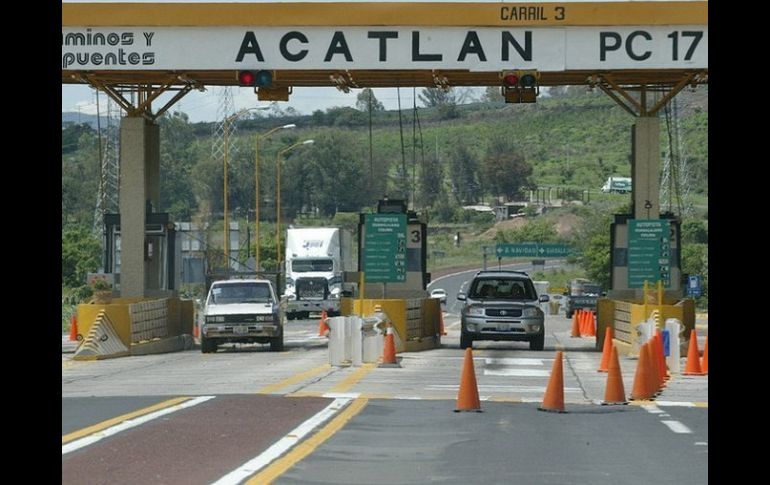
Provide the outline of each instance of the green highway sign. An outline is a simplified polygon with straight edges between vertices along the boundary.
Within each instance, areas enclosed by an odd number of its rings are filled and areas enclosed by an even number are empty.
[[[529,242],[523,243],[500,243],[496,245],[495,250],[497,258],[508,257],[537,257],[541,258],[554,257],[565,257],[574,252],[570,246],[562,244],[539,243]]]
[[[671,286],[670,276],[671,272],[671,250],[669,222],[665,220],[630,220],[628,228],[628,288],[643,288],[645,280],[654,285],[661,280],[666,288]]]
[[[406,238],[407,220],[405,214],[387,213],[377,214],[365,214],[365,231],[362,260],[362,267],[365,274],[365,281],[386,283],[391,282],[406,282]]]

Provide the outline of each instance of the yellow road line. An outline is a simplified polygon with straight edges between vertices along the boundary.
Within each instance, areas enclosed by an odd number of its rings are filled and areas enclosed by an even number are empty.
[[[270,484],[297,463],[309,455],[344,426],[348,421],[361,412],[368,402],[367,398],[357,398],[350,405],[331,421],[314,435],[308,439],[294,447],[290,452],[267,467],[262,471],[249,479],[246,483],[250,485],[263,484]]]
[[[365,376],[375,368],[374,364],[364,364],[361,368],[357,370],[350,375],[328,391],[338,393],[346,392]]]
[[[304,380],[309,379],[324,371],[328,371],[331,367],[329,364],[325,364],[318,367],[292,376],[277,383],[265,386],[257,391],[257,394],[268,394],[273,393],[279,389],[302,382]]]
[[[179,404],[192,398],[189,397],[180,397],[164,401],[148,407],[110,419],[62,436],[62,444],[65,444],[76,439],[92,434],[120,423],[143,415]]]

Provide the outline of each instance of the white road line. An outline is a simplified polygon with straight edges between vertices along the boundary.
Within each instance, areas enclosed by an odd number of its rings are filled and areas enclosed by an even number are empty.
[[[495,369],[485,369],[483,371],[483,375],[496,376],[506,376],[529,377],[547,377],[550,375],[550,371],[546,370],[530,369],[517,369],[513,368]]]
[[[501,385],[478,385],[479,390],[483,390],[487,392],[495,391],[508,392],[536,392],[541,393],[545,392],[546,388],[545,386],[523,386]],[[430,385],[425,388],[428,390],[453,391],[459,390],[459,385]],[[582,392],[581,388],[572,388],[568,387],[563,390],[566,392]]]
[[[486,358],[484,362],[488,365],[511,365],[534,366],[543,366],[543,359],[529,358]]]
[[[325,408],[301,424],[271,446],[261,454],[245,463],[237,469],[233,471],[216,481],[213,485],[234,485],[239,483],[268,465],[300,442],[303,438],[343,409],[353,399],[345,397],[336,399]]]
[[[661,422],[671,429],[675,433],[686,434],[690,434],[693,432],[689,428],[680,422],[676,421],[662,420]]]
[[[191,407],[214,398],[216,396],[201,396],[170,407],[129,420],[82,438],[68,443],[62,446],[62,455],[66,454],[99,441],[105,438],[116,434],[120,432],[140,425],[157,418],[177,411],[186,408]]]
[[[692,402],[687,402],[667,401],[656,401],[656,402],[658,406],[681,407],[695,407],[695,404]]]
[[[640,406],[648,412],[652,414],[662,414],[665,412],[664,411],[658,408],[657,405],[653,404],[647,404]]]

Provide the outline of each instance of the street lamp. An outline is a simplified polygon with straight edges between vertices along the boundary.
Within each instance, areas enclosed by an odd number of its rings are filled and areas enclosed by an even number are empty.
[[[255,270],[259,272],[260,252],[259,221],[259,163],[258,150],[259,140],[267,137],[277,131],[283,129],[291,129],[297,126],[294,124],[287,124],[272,129],[264,134],[257,134],[255,137],[255,237],[256,245],[255,266]]]
[[[224,119],[223,125],[224,127],[224,143],[223,170],[224,174],[223,178],[224,190],[223,188],[224,210],[224,248],[225,264],[228,269],[230,266],[230,259],[229,255],[230,247],[230,237],[228,209],[228,164],[230,124],[239,117],[248,112],[255,110],[262,110],[269,109],[269,107],[253,107],[243,109]]]
[[[278,269],[276,270],[280,271],[281,250],[280,239],[280,159],[281,155],[299,146],[304,145],[313,144],[314,140],[312,139],[301,141],[278,151],[276,157],[276,253]]]

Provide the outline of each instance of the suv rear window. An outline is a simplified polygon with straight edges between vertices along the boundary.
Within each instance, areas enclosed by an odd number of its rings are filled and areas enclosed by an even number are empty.
[[[534,287],[530,280],[515,278],[477,278],[473,283],[470,289],[469,297],[473,299],[522,300],[533,300],[537,299]]]

